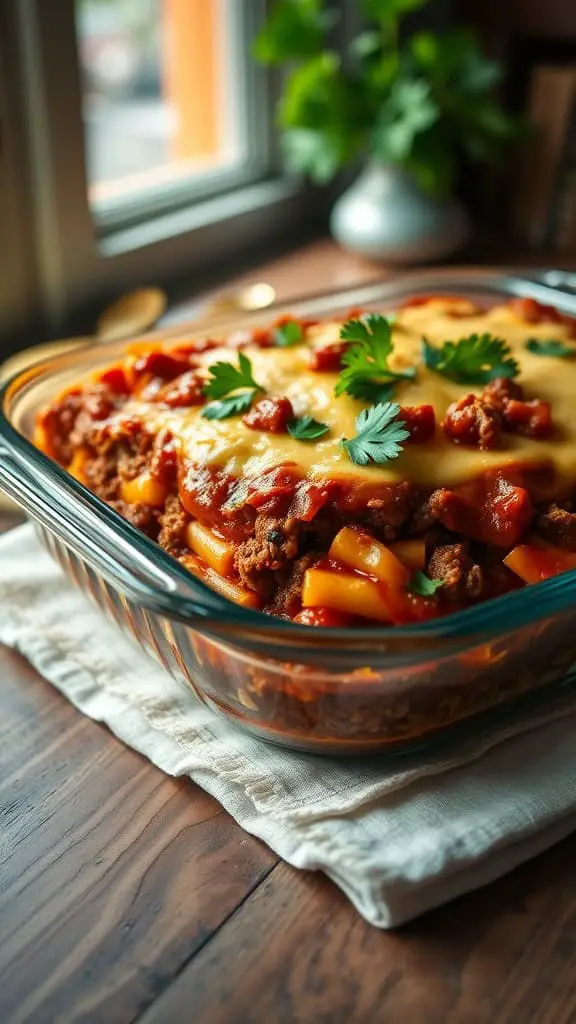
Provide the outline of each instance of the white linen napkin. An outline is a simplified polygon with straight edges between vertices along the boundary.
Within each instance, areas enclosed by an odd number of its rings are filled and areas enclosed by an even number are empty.
[[[511,716],[496,729],[485,727],[466,741],[411,755],[338,760],[281,750],[251,738],[205,707],[119,632],[66,579],[39,545],[31,526],[24,526],[0,539],[0,641],[18,650],[83,713],[98,721],[168,774],[187,775],[214,796],[243,828],[263,840],[294,867],[324,871],[344,891],[362,915],[374,925],[387,929],[499,876],[558,841],[576,828],[576,747],[573,741],[576,706],[576,690],[554,695],[544,709],[521,721]]]

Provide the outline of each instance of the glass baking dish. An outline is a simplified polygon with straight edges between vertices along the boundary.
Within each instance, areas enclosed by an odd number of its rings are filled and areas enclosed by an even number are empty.
[[[30,441],[35,414],[63,388],[86,373],[113,360],[123,349],[125,342],[92,347],[51,358],[15,376],[0,390],[0,485],[33,519],[42,542],[72,580],[201,700],[260,736],[287,746],[331,755],[407,749],[440,736],[470,717],[501,706],[563,678],[576,662],[576,570],[443,618],[405,627],[354,629],[326,629],[301,626],[227,603],[33,446]],[[487,306],[511,296],[529,296],[576,316],[576,296],[547,284],[545,276],[533,281],[496,270],[424,271],[387,282],[291,303],[288,311],[299,317],[327,317],[358,307],[392,311],[399,301],[423,294],[461,294]],[[148,337],[191,338],[195,329],[181,325]],[[266,323],[271,310],[249,320],[254,325]],[[238,323],[217,328],[223,335]]]

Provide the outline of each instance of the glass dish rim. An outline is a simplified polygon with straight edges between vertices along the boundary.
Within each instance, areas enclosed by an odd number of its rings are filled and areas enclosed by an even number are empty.
[[[307,649],[314,654],[329,641],[331,646],[370,650],[396,640],[464,641],[499,636],[568,609],[576,596],[576,569],[446,616],[411,625],[356,628],[309,627],[234,604],[216,593],[49,458],[11,424],[5,405],[25,387],[51,370],[82,363],[95,347],[86,345],[69,352],[44,358],[0,384],[0,456],[14,454],[21,465],[34,466],[50,478],[65,503],[70,502],[74,513],[84,505],[109,526],[113,534],[156,564],[181,587],[195,593],[194,600],[175,590],[164,591],[147,581],[137,599],[151,609],[194,626],[198,631],[234,643],[239,629],[243,648],[250,639],[266,643],[298,641],[298,660],[305,659]],[[345,290],[340,289],[278,303],[259,314],[241,321],[242,327],[268,320],[271,313],[289,306],[292,312],[321,303],[336,306],[362,302],[400,299],[411,293],[448,290],[466,292],[493,290],[496,295],[544,298],[576,315],[576,296],[541,282],[548,270],[533,279],[494,269],[448,268],[444,271],[415,271],[393,280]],[[205,336],[208,326],[196,331],[193,323],[181,323],[134,338],[97,346],[98,354],[111,357],[132,341],[176,340],[180,337]],[[238,329],[238,320],[216,325],[219,331]],[[215,606],[220,608],[214,629]]]

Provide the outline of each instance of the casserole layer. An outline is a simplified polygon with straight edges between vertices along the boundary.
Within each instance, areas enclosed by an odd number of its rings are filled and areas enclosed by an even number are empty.
[[[573,510],[573,485],[576,480],[576,358],[530,351],[528,340],[561,341],[576,354],[574,322],[530,300],[514,301],[483,312],[465,300],[437,298],[408,305],[396,315],[389,366],[397,373],[415,367],[414,377],[397,383],[394,397],[408,426],[417,422],[421,409],[432,409],[432,427],[424,439],[414,431],[398,457],[383,464],[354,465],[341,442],[354,436],[358,414],[369,404],[347,394],[336,396],[341,323],[302,323],[300,340],[289,348],[277,344],[278,326],[225,339],[204,339],[168,346],[143,342],[129,345],[123,362],[59,395],[38,421],[37,443],[91,489],[191,569],[234,600],[315,625],[415,621],[462,607],[576,566],[576,515]],[[426,367],[422,360],[422,336],[434,346],[485,333],[504,339],[520,371],[513,385],[465,386]],[[215,363],[237,362],[239,350],[247,356],[260,391],[252,405],[273,401],[256,425],[240,415],[208,420],[203,388]],[[326,426],[326,434],[310,443],[293,438],[279,413],[288,407],[292,418],[312,416]],[[475,422],[462,436],[454,407],[467,398]],[[544,410],[549,424],[532,420]]]

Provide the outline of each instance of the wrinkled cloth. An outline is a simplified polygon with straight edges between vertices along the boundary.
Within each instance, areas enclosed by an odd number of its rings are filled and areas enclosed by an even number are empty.
[[[170,776],[186,775],[217,799],[243,828],[261,839],[295,868],[323,871],[341,888],[365,919],[381,929],[395,926],[462,893],[488,883],[563,838],[576,827],[576,745],[573,740],[576,710],[576,692],[569,686],[551,692],[549,701],[528,717],[502,716],[497,724],[466,731],[467,738],[405,755],[338,760],[283,750],[254,739],[211,711],[146,655],[65,579],[27,524],[0,539],[0,641],[22,653],[37,670],[84,714],[101,723]]]

